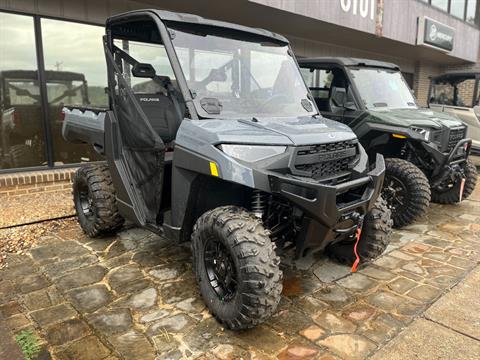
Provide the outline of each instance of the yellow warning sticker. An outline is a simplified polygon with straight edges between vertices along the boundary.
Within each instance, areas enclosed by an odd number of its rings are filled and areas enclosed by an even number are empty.
[[[218,177],[219,175],[217,166],[215,162],[210,162],[210,171],[212,176],[214,176]]]

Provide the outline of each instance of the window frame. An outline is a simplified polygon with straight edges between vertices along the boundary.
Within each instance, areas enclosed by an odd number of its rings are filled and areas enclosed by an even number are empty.
[[[452,1],[455,1],[453,0],[447,0],[447,9],[446,11],[443,9],[436,6],[432,4],[432,0],[416,0],[423,4],[431,7],[436,10],[440,11],[449,15],[458,20],[462,21],[468,25],[474,27],[478,29],[480,29],[480,19],[478,24],[467,21],[467,12],[468,4],[471,2],[477,2],[477,0],[465,0],[463,12],[463,16],[459,17],[451,13],[452,5]],[[479,2],[476,6],[480,6]]]
[[[55,165],[55,161],[53,145],[53,137],[52,128],[49,119],[49,107],[46,80],[45,62],[41,23],[42,19],[47,19],[79,24],[94,26],[104,28],[104,24],[87,21],[75,20],[68,19],[56,16],[40,15],[20,11],[0,9],[1,13],[24,16],[27,16],[33,19],[33,25],[35,45],[35,52],[37,64],[39,87],[40,97],[41,117],[40,119],[43,130],[43,134],[45,142],[45,157],[47,164],[43,165],[15,168],[0,169],[0,174],[15,173],[51,169],[65,169],[78,167],[81,163],[74,163]],[[90,163],[95,163],[95,160]]]

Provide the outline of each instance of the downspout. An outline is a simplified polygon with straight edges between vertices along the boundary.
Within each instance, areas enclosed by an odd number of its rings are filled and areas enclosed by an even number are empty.
[[[377,0],[376,18],[376,22],[375,33],[377,37],[382,37],[383,35],[383,20],[384,4],[384,0]]]

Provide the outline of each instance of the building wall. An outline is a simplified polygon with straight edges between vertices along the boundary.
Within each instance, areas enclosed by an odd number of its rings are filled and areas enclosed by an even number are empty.
[[[387,38],[413,45],[416,45],[416,35],[417,21],[419,14],[435,19],[437,21],[456,29],[453,49],[449,54],[467,61],[475,62],[478,58],[477,56],[480,45],[480,30],[435,8],[417,0],[384,0],[383,16],[382,36]]]

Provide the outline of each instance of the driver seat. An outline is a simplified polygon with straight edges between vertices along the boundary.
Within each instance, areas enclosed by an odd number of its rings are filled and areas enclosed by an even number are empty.
[[[342,106],[346,98],[347,84],[347,80],[344,75],[342,71],[335,69],[333,72],[333,78],[330,89],[329,98],[330,113],[339,113],[344,111],[344,107]]]
[[[159,135],[163,142],[169,143],[174,140],[183,118],[180,114],[185,114],[186,107],[184,102],[180,98],[176,90],[171,92],[161,91],[149,91],[146,93],[135,93],[135,97],[141,107],[154,131]],[[161,88],[153,81],[151,81],[150,89]],[[175,96],[180,111],[177,111],[174,101],[171,97]],[[173,83],[171,86],[174,87]]]

